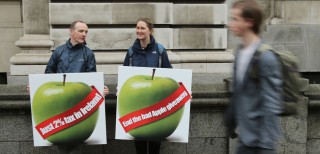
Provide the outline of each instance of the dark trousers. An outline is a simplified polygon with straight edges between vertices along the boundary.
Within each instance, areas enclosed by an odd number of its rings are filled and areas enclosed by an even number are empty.
[[[135,142],[136,152],[138,154],[158,154],[160,153],[160,149],[161,141],[140,141],[136,140]]]
[[[238,147],[236,153],[237,154],[276,154],[276,151],[273,149],[268,149],[257,147],[249,147],[244,145],[240,143],[239,142]]]

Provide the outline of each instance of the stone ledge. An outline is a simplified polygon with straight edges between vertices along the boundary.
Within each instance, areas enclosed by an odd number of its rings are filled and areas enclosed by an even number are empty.
[[[227,28],[174,28],[176,29],[168,28],[155,28],[154,35],[157,41],[163,45],[167,49],[195,49],[199,50],[204,49],[219,49],[223,50],[227,49]],[[109,28],[103,29],[90,29],[88,35],[86,39],[89,48],[93,50],[126,50],[132,45],[136,38],[135,29],[131,28]],[[50,29],[50,39],[54,41],[54,45],[53,49],[60,45],[64,44],[69,37],[69,33],[67,29]],[[113,37],[106,37],[111,36]]]
[[[20,53],[10,58],[10,63],[14,65],[36,65],[47,64],[51,55],[51,53],[43,54],[30,54]]]
[[[98,28],[100,29],[89,29],[89,32],[86,38],[86,42],[87,42],[89,48],[93,50],[127,50],[134,42],[136,38],[135,29],[136,28],[108,28],[104,29]],[[155,28],[154,31],[154,35],[157,41],[158,42],[162,44],[165,48],[170,49],[173,47],[173,43],[172,45],[173,39],[173,30],[170,28]],[[64,44],[69,37],[69,34],[68,29],[51,29],[50,32],[50,39],[54,41],[54,45],[53,49],[54,49],[58,46]]]
[[[21,48],[22,49],[37,48],[51,48],[53,45],[54,44],[53,41],[49,40],[35,40],[37,41],[31,40],[19,40],[15,42],[15,44],[16,46]]]
[[[180,56],[180,62],[183,63],[197,63],[201,62],[206,63],[232,63],[234,60],[234,56],[232,53],[223,51],[217,52],[210,51],[208,52],[195,52],[189,51],[191,52],[176,52],[176,54]]]
[[[180,63],[181,67],[179,68],[186,69],[192,69],[193,73],[230,73],[232,72],[233,64],[231,63]]]
[[[11,100],[6,100],[4,101],[0,101],[0,109],[11,110],[29,109],[31,108],[30,103],[30,101],[24,100],[13,101]],[[20,99],[27,99],[30,97],[28,96],[23,98],[20,97]],[[15,96],[8,96],[9,99]],[[0,96],[0,100],[6,98],[1,97]],[[15,99],[17,99],[16,97]]]
[[[8,96],[4,97],[0,96],[0,109],[3,110],[30,110],[31,108],[29,97],[28,95],[25,95],[21,96]],[[194,98],[198,95],[192,95],[193,97],[191,103],[191,108],[194,109],[223,108],[229,103],[229,99],[227,98]],[[117,97],[113,94],[109,94],[112,96],[107,96],[106,98],[106,102],[105,102],[108,107],[108,108],[112,108],[115,109],[117,104],[116,101],[115,97]],[[13,99],[17,100],[15,101],[11,99]],[[113,98],[109,98],[109,97],[113,97]],[[15,99],[20,99],[18,100]]]
[[[300,78],[300,92],[304,93],[306,96],[310,96],[310,90],[312,91],[312,90],[308,88],[311,86],[312,87],[309,83],[309,80],[304,78]],[[232,92],[233,91],[232,86],[233,82],[233,78],[231,77],[224,79],[224,81],[227,85],[229,93],[230,92]],[[320,90],[320,86],[317,90],[319,91]],[[317,95],[319,95],[320,93],[320,92],[316,94]],[[315,89],[317,88],[312,88]]]
[[[19,39],[19,40],[15,42],[16,43],[14,44],[22,49],[39,48],[43,48],[47,49],[51,48],[54,44],[54,43],[51,39],[50,41],[49,35],[24,35],[24,36]]]
[[[234,55],[229,52],[223,52],[225,51],[219,52],[210,51],[206,52],[172,52],[168,49],[167,53],[172,64],[183,63],[232,63],[234,59]],[[46,54],[45,52],[39,53],[21,53],[17,54],[10,59],[11,64],[16,65],[46,65],[52,53],[52,52],[48,51]],[[124,60],[127,51],[119,52],[120,51],[116,51],[114,52],[95,52],[96,62],[98,64],[122,64]]]
[[[32,54],[23,53],[17,54],[10,59],[11,64],[16,65],[45,65],[47,64],[52,53],[51,52],[49,53],[41,53],[37,54],[31,53]],[[124,59],[126,54],[126,50],[125,52],[114,52],[110,53],[106,52],[101,52],[95,53],[96,61],[97,65],[106,64],[123,64]],[[180,58],[174,53],[169,51],[167,52],[171,63],[173,64],[178,63],[180,62]]]
[[[320,84],[310,84],[308,89],[309,90],[305,91],[305,95],[312,99],[319,99],[320,101]]]
[[[193,81],[192,88],[192,94],[193,98],[192,100],[191,107],[196,109],[209,108],[224,108],[229,101],[230,94],[226,90],[226,86],[223,82],[217,83],[212,82],[208,83],[201,83],[207,81],[211,76],[204,76],[199,74],[194,76],[202,78],[202,80],[198,79]],[[0,85],[0,109],[12,109],[14,110],[23,109],[30,110],[30,98],[27,92],[26,85]],[[108,81],[108,86],[110,90],[110,94],[106,98],[106,103],[108,107],[116,108],[116,96],[115,96],[117,84],[117,76],[110,76],[104,79]]]
[[[173,63],[172,62],[173,68],[184,69],[190,69],[195,73],[231,73],[232,71],[232,63]],[[11,65],[10,68],[11,75],[18,76],[23,76],[31,74],[40,74],[44,73],[46,66],[45,64],[40,64],[38,65]],[[111,75],[118,74],[118,66],[122,66],[122,64],[110,64],[106,65],[99,63],[97,65],[97,70],[98,72],[102,72],[105,74]]]
[[[319,110],[320,108],[320,100],[310,100],[308,104],[308,107],[311,109],[315,109]],[[320,98],[320,95],[319,96]]]

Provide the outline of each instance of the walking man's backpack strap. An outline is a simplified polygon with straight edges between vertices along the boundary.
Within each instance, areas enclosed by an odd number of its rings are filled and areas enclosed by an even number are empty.
[[[278,58],[282,67],[283,87],[282,85],[283,90],[282,94],[283,100],[283,106],[284,106],[282,115],[285,115],[296,114],[297,110],[297,102],[298,102],[301,95],[300,94],[300,75],[298,71],[298,62],[297,57],[290,52],[288,51],[277,51],[273,49],[270,45],[265,44],[261,44],[257,51],[254,55],[254,60],[257,60],[257,64],[258,64],[253,67],[251,72],[251,76],[259,82],[259,69],[258,71],[259,66],[259,56],[268,51],[272,51]]]
[[[162,55],[165,50],[163,46],[161,44],[157,43],[156,42],[157,46],[157,49],[159,53],[159,68],[161,68],[162,62]],[[132,46],[131,46],[128,51],[129,53],[129,66],[132,66],[132,59],[133,51]]]

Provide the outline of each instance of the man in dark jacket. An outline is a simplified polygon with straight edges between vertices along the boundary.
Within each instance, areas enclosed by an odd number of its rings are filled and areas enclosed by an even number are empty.
[[[80,21],[76,21],[71,24],[70,29],[70,39],[66,41],[66,43],[56,48],[51,57],[48,63],[46,68],[45,73],[63,73],[84,72],[96,72],[96,63],[95,56],[91,49],[89,49],[86,45],[85,39],[88,32],[88,28],[86,24],[84,22]]]
[[[87,47],[85,41],[88,31],[88,26],[82,21],[74,21],[70,26],[70,39],[66,41],[66,43],[56,48],[51,57],[49,61],[45,70],[45,73],[69,73],[90,72],[96,72],[96,63],[95,56],[92,50]],[[66,154],[70,153],[75,154],[82,153],[82,145],[58,145],[59,153]],[[108,88],[105,85],[104,90],[104,95],[108,94],[109,92]]]

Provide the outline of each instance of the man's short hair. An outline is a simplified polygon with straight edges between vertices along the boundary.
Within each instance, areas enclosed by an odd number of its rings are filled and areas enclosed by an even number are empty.
[[[70,26],[70,29],[73,30],[74,29],[76,24],[78,23],[82,23],[87,24],[85,22],[78,20],[73,22],[72,22]]]
[[[260,30],[260,27],[262,23],[263,19],[263,14],[262,10],[258,4],[255,0],[237,0],[237,1],[233,3],[232,8],[237,8],[242,10],[242,15],[241,15],[243,18],[253,20],[253,27],[251,28],[254,33],[259,34]]]

